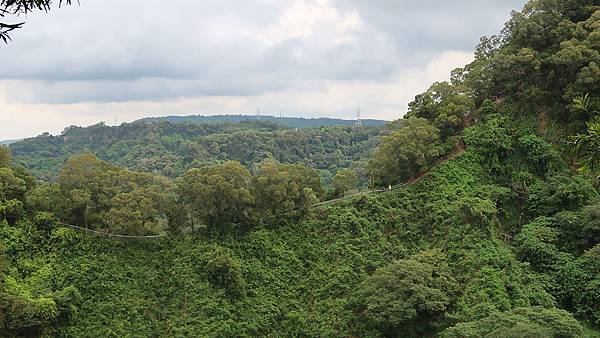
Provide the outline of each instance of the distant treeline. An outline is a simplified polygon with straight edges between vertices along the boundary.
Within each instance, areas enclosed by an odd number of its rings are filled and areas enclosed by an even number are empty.
[[[149,122],[147,123],[161,122],[184,123],[188,122],[193,123],[238,123],[243,121],[254,120],[267,121],[286,126],[290,128],[313,128],[325,126],[354,126],[357,120],[352,120],[329,118],[311,118],[266,116],[236,115],[216,115],[210,116],[194,115],[188,116],[176,116],[156,117],[144,118],[135,122]],[[388,121],[372,119],[360,120],[364,126],[382,126]]]
[[[13,143],[15,143],[22,140],[23,139],[18,139],[20,140],[4,140],[0,141],[0,145],[9,145]]]

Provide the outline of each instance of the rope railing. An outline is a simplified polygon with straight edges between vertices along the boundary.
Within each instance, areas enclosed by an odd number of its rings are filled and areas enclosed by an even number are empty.
[[[77,231],[87,232],[90,233],[102,236],[111,238],[130,239],[156,239],[165,237],[165,235],[142,236],[126,235],[113,234],[99,231],[74,225],[69,224],[62,222],[58,222],[59,225],[73,229]]]

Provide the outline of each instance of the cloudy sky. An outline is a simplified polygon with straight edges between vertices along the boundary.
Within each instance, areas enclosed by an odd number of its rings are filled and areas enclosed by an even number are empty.
[[[81,0],[81,5],[53,10],[49,14],[37,13],[15,19],[27,21],[25,28],[12,34],[13,42],[0,46],[0,140],[33,136],[45,131],[57,134],[67,125],[89,125],[103,120],[110,124],[130,121],[145,116],[201,114],[253,114],[259,106],[263,114],[315,117],[321,116],[351,118],[353,107],[360,106],[365,118],[395,119],[402,116],[412,98],[434,82],[448,79],[450,70],[470,62],[473,50],[481,36],[498,33],[513,9],[521,9],[525,0],[215,0]]]

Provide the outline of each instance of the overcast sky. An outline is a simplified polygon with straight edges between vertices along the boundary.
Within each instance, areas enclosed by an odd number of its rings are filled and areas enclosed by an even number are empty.
[[[405,113],[408,103],[434,81],[448,80],[450,71],[471,61],[473,50],[481,36],[499,33],[513,9],[521,10],[525,0],[228,0],[82,0],[80,5],[27,16],[25,28],[12,34],[13,42],[0,48],[0,140],[34,136],[46,130],[56,135],[67,125],[87,125],[102,121],[110,124],[130,121],[145,116],[204,114],[253,114],[259,106],[263,114],[295,116],[352,118],[354,107],[360,106],[365,118],[397,119]]]

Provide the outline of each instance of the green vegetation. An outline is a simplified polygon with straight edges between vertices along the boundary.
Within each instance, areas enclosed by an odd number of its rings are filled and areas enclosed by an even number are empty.
[[[224,157],[178,166],[185,172],[173,179],[153,174],[132,171],[104,162],[89,154],[75,156],[63,165],[56,183],[41,183],[19,166],[26,157],[11,161],[6,147],[0,150],[0,336],[195,336],[536,337],[600,337],[600,195],[597,189],[594,142],[580,136],[595,135],[591,127],[599,106],[598,45],[600,7],[593,1],[535,0],[513,16],[500,37],[483,38],[475,62],[454,72],[452,83],[438,83],[411,104],[409,116],[386,126],[373,157],[362,153],[353,167],[332,165],[332,185],[325,185],[314,165],[293,163],[288,154],[309,153],[311,141],[284,156],[253,156],[251,161],[234,161],[236,152],[256,148],[248,141],[236,143]],[[90,130],[101,131],[96,148],[129,151],[114,133],[135,131],[146,136],[129,138],[141,148],[145,137],[161,138],[170,127],[179,135],[209,128],[233,128],[229,134],[224,129],[195,139],[196,151],[214,151],[200,145],[208,139],[267,135],[274,142],[330,133],[360,138],[364,147],[378,131],[326,128],[300,134],[284,129],[238,131],[239,126],[158,123],[68,130],[60,140],[43,135],[52,142],[90,144]],[[126,241],[95,237],[58,226],[57,219],[109,233],[138,234],[164,233],[168,235],[155,240]],[[341,196],[354,189],[366,170],[373,188],[411,181],[401,188],[347,198],[325,207],[313,207],[316,201]]]
[[[584,331],[580,325],[568,312],[561,310],[533,307],[535,308],[517,308],[509,312],[496,314],[474,322],[462,323],[444,332],[443,337],[505,337],[509,338],[526,337],[583,337]]]
[[[361,290],[361,300],[364,305],[363,316],[375,325],[381,328],[382,332],[387,335],[394,335],[399,332],[412,336],[421,336],[433,333],[432,327],[447,310],[458,289],[458,284],[453,277],[444,256],[438,251],[420,253],[409,258],[392,262],[388,265],[376,271],[364,281]]]
[[[356,123],[356,120],[349,120],[329,118],[308,118],[286,117],[278,117],[266,115],[260,115],[257,119],[261,122],[273,123],[291,128],[313,128],[339,126],[353,127]],[[188,116],[172,116],[144,118],[135,122],[155,123],[160,122],[185,123],[197,123],[208,124],[231,123],[245,123],[252,122],[258,117],[246,115],[212,115],[208,116],[196,115]],[[364,126],[373,127],[385,125],[386,121],[369,119],[365,119],[361,121]]]
[[[388,135],[384,136],[374,156],[368,166],[368,170],[375,183],[376,186],[383,186],[398,183],[412,177],[432,164],[433,160],[439,157],[442,153],[442,149],[440,139],[440,130],[432,125],[428,120],[421,118],[409,118],[402,121],[400,129],[392,132]]]
[[[282,163],[303,163],[312,168],[318,169],[325,180],[330,180],[337,170],[354,166],[361,166],[360,161],[368,156],[377,143],[376,138],[380,129],[376,127],[358,128],[337,126],[295,130],[265,121],[248,120],[237,123],[208,123],[204,124],[159,122],[155,123],[134,123],[113,127],[100,124],[84,128],[74,126],[67,128],[58,137],[45,134],[10,145],[16,164],[25,167],[40,179],[49,182],[56,181],[58,173],[70,157],[88,152],[107,162],[136,171],[156,173],[173,178],[181,176],[189,169],[230,160],[241,162],[250,169],[256,164],[271,158]]]
[[[335,175],[332,180],[332,192],[334,196],[339,197],[343,196],[349,192],[357,188],[359,183],[359,178],[355,171],[350,169],[343,169],[338,171]]]

